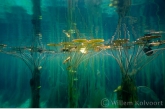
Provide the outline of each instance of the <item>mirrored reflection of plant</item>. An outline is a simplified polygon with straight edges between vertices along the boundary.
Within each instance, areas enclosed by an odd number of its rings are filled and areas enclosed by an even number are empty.
[[[30,107],[33,108],[39,108],[40,94],[40,90],[41,86],[40,83],[40,79],[41,71],[40,71],[42,68],[41,64],[44,66],[45,61],[46,57],[50,54],[55,54],[55,52],[51,50],[44,49],[43,45],[41,41],[42,37],[41,30],[41,19],[42,21],[41,9],[40,4],[41,6],[41,0],[31,0],[32,2],[32,13],[33,11],[32,17],[31,24],[32,22],[33,29],[32,40],[30,46],[26,46],[20,47],[22,46],[16,47],[10,47],[3,44],[0,45],[0,52],[11,55],[21,58],[23,60],[30,70],[32,74],[32,78],[30,79],[31,93],[32,94]]]
[[[1,45],[3,46],[0,52],[6,54],[14,56],[19,58],[23,60],[28,67],[31,72],[32,76],[32,79],[30,80],[30,84],[32,91],[32,98],[31,107],[39,107],[39,91],[41,87],[40,82],[40,78],[41,70],[44,65],[46,62],[48,55],[50,58],[48,59],[50,59],[56,55],[54,54],[56,54],[54,50],[49,50],[45,49],[41,46],[42,47],[33,47],[35,46],[27,47],[28,46],[20,47],[10,47],[6,45]]]

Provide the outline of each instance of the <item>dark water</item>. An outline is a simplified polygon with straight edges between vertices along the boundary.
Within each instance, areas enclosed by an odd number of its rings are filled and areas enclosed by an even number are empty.
[[[85,38],[89,40],[95,38],[101,38],[105,40],[104,44],[108,44],[114,35],[114,39],[121,38],[129,38],[132,42],[148,33],[155,34],[159,33],[162,37],[159,40],[165,40],[165,10],[164,6],[165,2],[164,0],[99,0],[41,0],[41,5],[37,8],[41,10],[40,22],[40,32],[43,38],[39,40],[39,45],[46,50],[50,50],[54,51],[52,54],[39,52],[34,55],[34,60],[38,57],[45,58],[38,67],[42,66],[40,73],[40,107],[51,108],[68,107],[68,65],[62,62],[70,55],[67,53],[61,52],[60,48],[46,46],[49,43],[58,43],[80,38]],[[14,47],[29,47],[36,43],[33,38],[35,34],[34,32],[36,29],[32,20],[34,13],[33,4],[32,0],[0,0],[0,44],[5,44],[8,46],[4,47],[0,46],[0,108],[18,108],[20,107],[25,108],[30,106],[31,96],[31,90],[29,82],[32,77],[32,72],[22,58],[29,60],[30,51],[25,53],[29,54],[24,57],[19,56],[21,53],[17,51],[16,55],[11,55],[15,53],[9,51]],[[114,91],[121,83],[121,79],[122,77],[119,65],[113,57],[109,55],[104,51],[98,52],[94,52],[90,55],[85,55],[78,65],[73,63],[73,66],[79,65],[76,69],[76,78],[73,79],[77,82],[75,88],[77,92],[76,96],[78,97],[78,107],[90,107],[88,108],[96,107],[118,107],[113,102],[117,101],[117,96]],[[135,74],[135,78],[138,95],[138,100],[135,107],[165,107],[165,61],[164,63],[165,55],[162,49],[160,54],[139,71]],[[72,34],[70,39],[64,34],[63,30],[68,30],[71,28],[75,29],[76,33]],[[121,14],[123,21],[122,19],[121,27],[117,30],[117,27],[119,20]],[[165,47],[163,44],[156,49]],[[144,55],[143,60],[147,59],[148,57]],[[121,32],[121,36],[117,34],[117,31]],[[80,58],[74,57],[75,61]],[[72,26],[76,24],[76,30],[74,26]],[[101,103],[105,100],[105,104]],[[130,54],[134,52],[127,52]],[[114,53],[116,55],[115,50]]]

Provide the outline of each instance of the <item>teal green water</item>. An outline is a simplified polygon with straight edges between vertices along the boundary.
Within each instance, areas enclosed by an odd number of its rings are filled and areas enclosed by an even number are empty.
[[[137,62],[130,65],[129,69],[137,70],[139,66],[143,65],[146,59],[149,63],[140,70],[133,76],[137,87],[137,91],[138,99],[135,107],[165,107],[165,64],[164,60],[165,56],[164,52],[165,22],[165,15],[164,0],[112,0],[39,0],[40,4],[35,0],[4,0],[6,1],[0,0],[0,108],[26,108],[31,106],[31,83],[30,81],[33,76],[33,71],[35,67],[40,69],[40,84],[35,88],[40,90],[39,103],[42,108],[62,108],[70,107],[70,97],[72,97],[76,103],[76,107],[92,108],[107,107],[118,107],[117,94],[114,90],[121,85],[122,79],[122,74],[119,65],[112,55],[122,58],[121,62],[126,63],[131,58],[127,57],[126,53],[122,52],[125,55],[120,55],[120,50],[113,51],[110,56],[111,49],[93,50],[88,49],[87,54],[73,52],[73,54],[66,52],[62,52],[62,47],[53,47],[46,45],[49,43],[56,43],[71,41],[78,38],[90,40],[93,39],[105,39],[102,44],[112,46],[111,40],[112,41],[119,39],[128,38],[132,42],[146,34],[159,35],[162,37],[153,41],[157,42],[161,42],[161,45],[151,48],[160,50],[158,52],[155,50],[152,56],[146,56],[144,52],[141,58],[138,59]],[[75,72],[73,80],[71,80],[74,84],[71,90],[67,89],[70,87],[68,76],[71,72]],[[70,56],[72,61],[70,61],[64,64],[64,60]],[[32,49],[35,51],[30,50],[32,46],[36,47],[40,47],[43,49]],[[68,96],[69,90],[73,91],[73,96]],[[130,50],[128,53],[129,56],[135,53]],[[155,53],[161,53],[150,61],[155,55]],[[40,64],[34,65],[34,61],[37,64],[39,59]],[[71,38],[68,38],[67,34],[71,34]],[[25,48],[21,49],[19,47],[29,48],[24,51]],[[72,70],[68,70],[71,65]],[[72,66],[77,66],[76,68],[72,68]],[[73,33],[68,32],[72,30]],[[135,51],[138,49],[131,49]],[[36,39],[33,37],[38,36]],[[149,44],[152,42],[146,42]],[[72,49],[76,49],[73,46]],[[1,45],[6,44],[7,46]]]

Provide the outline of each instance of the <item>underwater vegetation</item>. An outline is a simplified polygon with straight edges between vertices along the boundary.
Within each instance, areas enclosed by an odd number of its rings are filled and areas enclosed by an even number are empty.
[[[135,77],[136,73],[138,72],[146,65],[151,61],[157,57],[164,49],[164,47],[160,48],[164,43],[164,40],[161,41],[160,38],[161,36],[158,34],[152,34],[148,33],[143,36],[145,37],[141,37],[139,38],[135,41],[130,43],[130,39],[129,32],[125,23],[125,19],[128,14],[130,6],[131,6],[131,0],[126,1],[122,0],[117,1],[115,0],[109,5],[111,6],[115,6],[117,9],[118,16],[119,16],[117,28],[115,33],[111,40],[110,45],[111,49],[112,49],[110,53],[106,53],[109,55],[113,57],[117,62],[120,68],[122,76],[122,79],[121,86],[120,86],[113,92],[117,92],[117,97],[119,101],[123,101],[126,102],[126,105],[119,105],[119,107],[126,107],[124,108],[131,107],[136,107],[134,106],[136,102],[137,100],[138,102],[137,86],[136,88]],[[118,38],[115,40],[116,36]],[[123,29],[124,31],[121,30]]]
[[[161,19],[165,18],[165,17],[160,10],[162,2],[161,0],[157,1],[153,0],[149,2],[140,0],[53,0],[35,0],[20,2],[22,1],[14,1],[6,0],[10,3],[5,2],[9,10],[5,11],[0,9],[1,16],[0,17],[0,25],[4,26],[4,28],[0,27],[6,33],[0,32],[2,39],[0,39],[0,107],[24,107],[38,108],[43,107],[52,108],[56,107],[65,108],[112,108],[116,107],[120,108],[151,107],[164,107],[165,99],[165,69],[165,64],[163,60],[165,47],[164,28],[165,21]],[[145,11],[145,7],[149,7],[148,12]],[[11,8],[11,11],[10,8],[14,3],[16,6]],[[139,11],[138,7],[143,7]],[[20,38],[24,39],[21,41],[18,39]],[[163,7],[161,11],[165,11]],[[18,14],[18,18],[14,17]],[[15,22],[11,20],[15,18]],[[29,5],[31,6],[25,6],[25,4]],[[29,35],[23,35],[27,33]]]
[[[131,102],[132,105],[119,105],[122,107],[134,107],[135,102],[138,100],[137,90],[135,82],[135,76],[137,72],[138,72],[146,65],[158,56],[165,48],[160,48],[164,43],[164,39],[162,42],[161,40],[154,42],[150,40],[152,40],[162,37],[160,36],[154,36],[150,34],[149,36],[148,34],[143,37],[137,39],[137,41],[131,42],[130,43],[129,39],[120,39],[114,40],[113,38],[110,44],[110,52],[108,51],[106,51],[107,55],[112,56],[117,62],[119,66],[121,71],[122,79],[121,86],[117,86],[119,87],[113,92],[117,92],[117,97],[119,101]],[[157,48],[151,49],[151,48],[155,47]]]
[[[83,61],[88,59],[99,53],[95,53],[97,52],[101,52],[101,50],[100,46],[103,46],[102,42],[103,44],[104,40],[102,39],[93,39],[89,40],[85,39],[75,39],[71,41],[73,42],[64,42],[57,44],[47,44],[48,46],[52,46],[57,47],[57,45],[60,46],[62,46],[62,52],[64,52],[67,57],[62,63],[67,65],[68,81],[68,99],[69,107],[73,108],[78,107],[78,92],[76,88],[77,86],[77,80],[78,82],[77,75],[77,69],[78,67]]]

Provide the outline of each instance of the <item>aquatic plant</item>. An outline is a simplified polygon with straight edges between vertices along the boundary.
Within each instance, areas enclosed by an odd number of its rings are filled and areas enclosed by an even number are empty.
[[[67,8],[67,27],[66,29],[62,31],[65,35],[66,36],[62,42],[57,44],[51,43],[46,45],[56,47],[61,49],[60,53],[61,52],[62,52],[65,58],[63,62],[63,63],[66,67],[67,72],[68,90],[68,107],[74,108],[79,106],[78,99],[79,101],[79,95],[80,93],[78,87],[78,74],[77,70],[79,66],[82,62],[85,62],[90,58],[96,55],[102,51],[101,47],[104,45],[101,43],[105,41],[103,39],[99,39],[89,38],[92,40],[87,40],[85,35],[82,35],[78,28],[77,29],[77,24],[75,23],[78,16],[76,16],[76,9],[79,10],[78,7],[78,1],[74,0],[67,0],[68,7]],[[82,28],[87,28],[87,25],[84,27]],[[86,30],[89,31],[92,27],[89,29]],[[79,12],[78,14],[80,14]],[[85,23],[84,21],[83,23]]]
[[[106,52],[105,50],[106,54],[112,56],[117,62],[120,68],[122,76],[122,81],[121,86],[120,86],[113,92],[117,92],[118,96],[118,100],[120,100],[124,102],[129,103],[131,102],[131,104],[127,105],[122,105],[118,107],[134,107],[134,104],[137,99],[138,99],[137,94],[137,90],[135,82],[135,77],[136,73],[140,71],[143,67],[149,63],[154,59],[161,53],[165,50],[164,46],[163,45],[165,42],[163,39],[162,42],[159,38],[162,36],[153,35],[149,35],[151,36],[145,36],[140,38],[133,42],[130,42],[129,39],[122,39],[112,40],[108,49],[111,49],[107,51]],[[159,39],[159,41],[152,42],[156,39]]]
[[[33,7],[32,8],[33,13],[31,22],[33,26],[32,42],[30,46],[18,47],[7,47],[6,46],[7,45],[1,44],[0,47],[3,49],[5,46],[6,48],[3,50],[0,51],[3,53],[15,56],[20,58],[23,60],[30,70],[32,74],[32,78],[30,79],[31,93],[32,94],[30,107],[34,108],[38,108],[39,107],[40,91],[41,86],[40,83],[40,78],[41,72],[40,70],[42,69],[41,62],[45,61],[46,55],[53,54],[54,54],[54,51],[44,49],[41,41],[42,37],[41,30],[41,25],[40,23],[41,19],[42,19],[40,6],[41,2],[40,0],[32,0]]]
[[[113,91],[117,93],[117,99],[123,103],[118,106],[119,107],[126,107],[124,108],[130,107],[134,107],[135,102],[138,100],[137,89],[135,81],[135,77],[136,73],[140,71],[140,70],[154,59],[161,53],[165,50],[165,48],[163,45],[165,41],[160,39],[161,38],[161,34],[156,34],[148,33],[143,36],[144,37],[137,38],[137,36],[132,26],[133,37],[132,38],[130,34],[126,24],[126,16],[128,15],[129,9],[131,5],[131,0],[113,0],[111,5],[109,6],[115,6],[116,8],[117,13],[119,17],[116,31],[114,35],[111,39],[108,45],[110,45],[105,47],[105,49],[110,49],[107,51],[105,51],[105,53],[115,59],[119,66],[121,71],[122,79],[121,85],[116,89]],[[136,41],[133,40],[137,39],[136,40]]]
[[[62,52],[63,52],[66,58],[63,62],[63,64],[66,64],[67,73],[68,77],[68,105],[73,108],[78,107],[78,103],[79,93],[77,88],[78,83],[77,85],[78,78],[77,76],[78,74],[77,69],[80,64],[84,61],[85,61],[101,52],[102,51],[100,47],[104,46],[103,45],[104,40],[102,39],[93,39],[89,40],[85,39],[75,39],[71,41],[73,42],[62,42],[58,44],[52,44],[54,43],[46,44],[49,46],[60,47]]]

